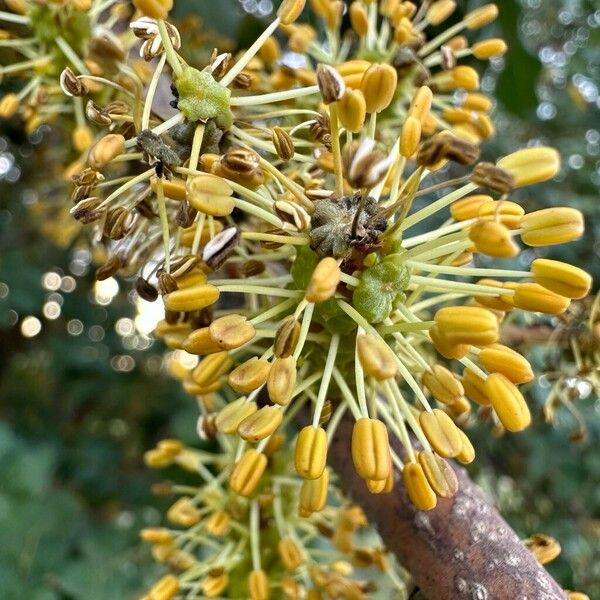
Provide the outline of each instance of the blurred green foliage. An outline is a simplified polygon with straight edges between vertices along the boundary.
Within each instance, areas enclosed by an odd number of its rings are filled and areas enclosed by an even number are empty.
[[[60,319],[46,320],[40,312],[50,293],[39,283],[48,270],[68,275],[73,251],[58,249],[40,235],[29,215],[30,188],[38,185],[30,158],[35,149],[2,124],[8,146],[0,150],[14,155],[22,172],[20,186],[0,181],[0,281],[9,291],[0,295],[0,413],[5,422],[0,427],[0,597],[10,600],[97,600],[132,597],[159,572],[138,542],[137,531],[142,525],[159,523],[163,502],[149,495],[155,475],[142,467],[141,454],[157,440],[171,434],[194,439],[195,406],[157,366],[161,349],[126,350],[114,326],[118,318],[131,318],[134,308],[123,291],[106,308],[92,302],[92,275],[89,267],[72,292],[63,294]],[[600,274],[596,241],[600,226],[600,215],[597,210],[599,141],[598,100],[588,82],[600,81],[600,27],[589,20],[597,8],[593,0],[508,0],[501,3],[501,17],[494,32],[509,41],[510,54],[492,64],[482,82],[498,96],[496,120],[499,133],[485,151],[493,156],[538,139],[559,146],[567,162],[560,182],[534,189],[525,200],[531,208],[568,202],[586,212],[588,232],[584,241],[557,252]],[[564,553],[548,568],[564,587],[582,590],[600,599],[600,427],[598,398],[588,397],[579,403],[589,427],[588,441],[575,445],[568,440],[568,423],[555,429],[539,422],[525,434],[494,439],[485,425],[472,433],[479,456],[471,472],[497,500],[509,522],[523,537],[541,531],[558,538]],[[193,0],[176,3],[176,15],[197,14],[229,38],[246,45],[262,28],[260,20],[244,11],[236,0],[214,3]],[[39,336],[23,338],[19,325],[26,314],[38,317],[43,325]],[[130,372],[120,372],[111,367],[111,356],[130,355],[136,364]],[[538,386],[529,394],[539,409],[546,391]],[[81,335],[68,334],[67,325],[75,320],[83,324]],[[93,326],[102,329],[102,339],[95,341],[89,336]],[[469,8],[483,2],[465,2]]]

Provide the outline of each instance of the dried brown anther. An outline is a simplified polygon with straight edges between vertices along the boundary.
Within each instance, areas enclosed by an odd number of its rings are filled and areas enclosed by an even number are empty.
[[[483,162],[476,165],[471,176],[471,181],[476,184],[504,194],[512,191],[515,181],[513,176],[508,172],[492,163]]]

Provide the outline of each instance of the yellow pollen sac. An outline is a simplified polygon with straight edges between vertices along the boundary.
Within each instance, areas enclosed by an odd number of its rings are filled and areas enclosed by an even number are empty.
[[[167,518],[170,522],[183,527],[190,527],[196,524],[200,521],[200,513],[189,497],[183,496],[176,501],[169,509],[167,512]]]
[[[267,389],[270,400],[274,403],[283,406],[287,405],[290,401],[295,387],[297,374],[296,367],[296,360],[291,356],[284,358],[276,358],[272,363],[267,380]]]
[[[226,351],[220,352],[211,354],[202,359],[198,365],[194,369],[192,373],[192,378],[195,383],[201,386],[208,386],[229,371],[233,362]]]
[[[528,383],[534,379],[534,374],[530,364],[525,357],[508,347],[501,344],[494,344],[481,350],[479,358],[485,369],[491,373],[497,372],[502,374],[508,378],[512,383],[519,384]]]
[[[490,3],[473,10],[465,16],[464,21],[467,28],[471,30],[477,29],[483,27],[496,19],[498,15],[498,9],[495,3]]]
[[[433,94],[430,88],[426,86],[421,86],[416,92],[413,97],[408,113],[409,116],[412,116],[418,119],[423,126],[429,114],[431,107],[433,98]]]
[[[256,488],[265,470],[267,463],[267,459],[265,455],[253,449],[248,449],[234,466],[229,479],[229,484],[232,490],[239,495],[246,497],[250,496]]]
[[[365,98],[366,104],[366,109],[368,113],[379,113],[389,106],[393,99],[397,84],[397,72],[391,65],[374,63],[370,66],[363,76],[360,83],[360,88]]]
[[[437,501],[436,495],[429,483],[421,465],[418,463],[407,463],[402,472],[403,481],[409,498],[414,506],[420,510],[430,510],[436,507]]]
[[[209,598],[215,598],[221,596],[229,584],[229,576],[226,572],[219,569],[215,569],[219,572],[215,573],[209,572],[207,576],[201,581],[201,590],[204,595]]]
[[[506,312],[514,309],[514,303],[511,294],[504,294],[497,297],[488,295],[477,295],[473,297],[478,303],[493,310],[497,310]],[[507,288],[510,282],[502,282],[491,279],[482,279],[478,281],[478,284],[492,287]]]
[[[588,273],[579,268],[563,262],[554,260],[540,258],[534,260],[531,265],[534,282],[556,293],[571,299],[581,299],[588,295],[592,284],[592,278]]]
[[[172,532],[168,529],[160,527],[150,527],[140,530],[140,538],[145,541],[150,542],[154,544],[170,544],[174,540],[174,536]]]
[[[504,40],[497,38],[493,38],[491,39],[483,40],[472,45],[472,49],[473,55],[480,60],[484,60],[495,57],[501,56],[506,53],[508,48]]]
[[[173,8],[173,0],[134,0],[133,3],[136,8],[144,15],[156,19],[166,19],[170,10]]]
[[[582,213],[576,209],[565,207],[555,207],[537,211],[527,214],[522,217],[520,225],[522,229],[521,238],[524,243],[533,247],[561,244],[579,239],[584,234],[584,223]]]
[[[88,149],[92,145],[93,141],[93,134],[90,128],[86,126],[82,126],[80,127],[76,127],[73,131],[72,138],[72,142],[74,147],[78,152],[82,152]],[[0,113],[1,111],[1,104],[0,106]]]
[[[474,224],[469,231],[469,238],[475,245],[477,252],[490,256],[498,258],[513,258],[519,254],[520,249],[511,236],[509,229],[500,223],[493,221],[484,220]]]
[[[499,373],[493,373],[487,379],[485,383],[485,389],[486,395],[490,398],[492,406],[502,424],[508,431],[517,432],[522,430],[529,426],[531,419],[530,411],[522,395],[515,385],[508,380],[505,376]]]
[[[457,221],[462,221],[472,219],[478,217],[480,209],[489,202],[494,202],[491,196],[481,194],[483,195],[473,195],[465,197],[452,203],[450,210],[452,218]]]
[[[432,78],[435,83],[442,92],[456,90],[454,89],[462,88],[468,91],[475,91],[479,89],[479,75],[473,68],[462,65],[449,70],[436,73]]]
[[[283,0],[277,11],[277,16],[283,25],[288,25],[296,21],[304,9],[306,0]]]
[[[544,565],[550,562],[559,556],[561,551],[561,547],[557,540],[549,536],[542,534],[535,534],[523,541],[529,550],[533,553],[540,564]]]
[[[470,464],[474,460],[475,456],[475,451],[473,446],[466,434],[461,430],[459,430],[463,444],[463,448],[456,458],[463,464]]]
[[[209,533],[214,536],[223,536],[229,531],[231,524],[231,517],[227,512],[219,510],[214,512],[206,521],[205,526]]]
[[[457,306],[455,307],[444,307],[436,312],[434,319],[440,333],[451,344],[468,344],[480,346],[484,346],[494,343],[498,340],[498,322],[494,314],[485,308],[466,306]]]
[[[192,332],[184,338],[181,347],[183,349],[190,354],[201,355],[206,355],[221,351],[223,349],[220,345],[210,334],[209,327],[203,327]]]
[[[440,24],[448,18],[456,9],[456,2],[453,0],[436,0],[429,8],[426,14],[426,19],[430,24],[435,26]]]
[[[459,429],[448,415],[443,411],[439,409],[435,409],[423,412],[419,415],[419,421],[425,435],[435,451],[440,457],[449,458],[457,456],[460,452],[462,448],[462,440],[458,432]]]
[[[385,480],[388,476],[391,469],[390,451],[387,428],[381,420],[362,417],[356,421],[353,428],[351,445],[353,462],[357,472],[363,479],[380,480]]]
[[[458,481],[455,472],[446,460],[438,456],[434,452],[428,451],[422,451],[418,453],[418,461],[422,468],[431,487],[438,497],[450,498],[454,496],[458,490]]]
[[[355,133],[359,132],[362,128],[364,124],[366,115],[366,102],[362,92],[358,89],[347,88],[343,97],[337,102],[338,112],[338,117],[343,126],[349,131]]]
[[[362,3],[358,1],[354,1],[350,6],[349,12],[350,22],[352,27],[359,37],[365,37],[368,31],[369,25],[367,11]]]
[[[243,397],[225,405],[216,416],[215,425],[218,431],[229,434],[236,432],[241,422],[251,415],[257,412],[258,408],[255,402],[249,401]]]
[[[536,283],[521,283],[515,288],[514,299],[515,306],[524,310],[554,315],[558,315],[564,313],[570,305],[570,299],[555,293]]]
[[[279,44],[276,38],[271,35],[264,43],[259,52],[259,56],[265,64],[265,65],[269,66],[276,62],[279,57],[281,52]]]
[[[461,344],[451,343],[440,331],[437,325],[433,325],[429,330],[430,337],[433,344],[436,349],[444,358],[451,359],[459,359],[464,357],[469,351],[469,344]]]
[[[165,179],[161,180],[165,197],[170,199],[182,201],[186,199],[186,183],[182,180],[175,177],[169,180]],[[159,179],[154,175],[150,180],[152,190],[156,193]]]
[[[253,339],[256,333],[254,326],[249,322],[245,316],[234,314],[230,314],[219,318],[212,322],[209,327],[210,336],[225,350],[231,350],[239,347]]]
[[[543,182],[552,178],[557,175],[560,169],[560,156],[554,148],[548,147],[533,147],[519,150],[504,157],[497,162],[498,166],[510,174],[514,178],[513,187],[519,187]]]
[[[326,257],[319,262],[314,270],[306,290],[305,295],[307,301],[315,303],[319,303],[331,298],[334,294],[339,283],[341,275],[341,270],[336,260],[332,257]]]
[[[360,88],[361,81],[364,74],[371,65],[369,61],[357,59],[353,60],[347,61],[336,66],[336,69],[343,78],[347,88],[358,89]]]
[[[248,591],[251,600],[269,600],[270,596],[269,583],[267,575],[264,570],[260,569],[256,570],[252,570],[248,576]]]
[[[9,93],[2,97],[0,101],[0,118],[8,119],[15,115],[20,105],[20,101],[18,95],[13,93]]]
[[[303,559],[297,544],[292,538],[287,537],[280,540],[278,546],[278,553],[281,561],[285,569],[289,571],[293,571],[299,567],[303,563]]]
[[[228,383],[237,393],[248,393],[253,391],[265,384],[271,367],[268,361],[254,356],[238,366],[228,375]]]
[[[186,185],[187,199],[190,206],[201,212],[214,217],[222,217],[230,215],[233,211],[234,207],[234,202],[232,197],[233,191],[227,182],[221,178],[211,174],[203,173],[203,174],[191,177],[187,180]]]
[[[482,94],[478,93],[467,93],[462,103],[462,107],[466,109],[483,112],[489,112],[493,105],[492,101],[486,96]]]
[[[179,583],[177,578],[173,575],[165,575],[152,586],[147,596],[148,600],[172,600],[179,590]]]
[[[296,470],[298,474],[307,479],[316,479],[320,477],[325,469],[327,456],[327,436],[325,430],[321,427],[306,426],[300,432],[296,441],[294,461]]]
[[[270,406],[264,406],[257,411],[243,419],[238,426],[237,431],[240,436],[247,441],[252,442],[257,442],[267,437],[273,433],[281,423],[283,415],[282,411],[278,407]]]
[[[218,299],[220,294],[218,288],[209,284],[192,287],[171,292],[163,297],[165,308],[170,311],[179,312],[190,312],[200,310],[215,303]]]
[[[459,401],[464,394],[463,386],[453,373],[441,365],[435,363],[430,370],[423,374],[422,379],[423,384],[431,393],[437,401],[447,405],[452,405]]]
[[[492,219],[497,221],[509,229],[515,229],[519,227],[521,219],[525,213],[524,209],[519,205],[511,201],[505,200],[499,202],[491,200],[490,202],[486,202],[480,206],[478,214],[479,218],[484,219]]]
[[[420,120],[413,116],[408,116],[405,121],[401,131],[400,142],[400,152],[401,156],[408,158],[414,155],[418,148],[421,138],[421,124]]]
[[[465,368],[463,372],[462,383],[466,396],[473,401],[482,406],[488,406],[492,403],[485,390],[485,379],[479,376],[476,372],[469,368]]]
[[[90,150],[88,156],[88,163],[90,167],[96,170],[100,170],[109,162],[124,152],[125,146],[125,138],[119,134],[107,134],[96,143]]]
[[[358,356],[362,367],[366,374],[370,376],[375,377],[379,382],[395,376],[398,369],[395,355],[385,342],[369,334],[365,335],[359,335],[356,340]]]
[[[299,503],[299,515],[306,518],[315,512],[320,512],[325,506],[327,497],[329,478],[329,471],[326,467],[321,476],[317,479],[304,479],[300,490]]]

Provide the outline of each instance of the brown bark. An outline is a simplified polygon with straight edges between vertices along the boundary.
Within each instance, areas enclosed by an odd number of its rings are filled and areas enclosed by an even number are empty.
[[[339,426],[329,453],[330,463],[340,476],[342,487],[364,510],[370,521],[377,529],[387,547],[409,571],[428,600],[565,600],[566,594],[521,542],[516,534],[470,479],[463,468],[455,468],[461,489],[453,499],[439,499],[435,510],[425,512],[415,509],[408,499],[398,473],[394,490],[391,494],[372,495],[356,473],[350,459],[351,421],[345,419]]]

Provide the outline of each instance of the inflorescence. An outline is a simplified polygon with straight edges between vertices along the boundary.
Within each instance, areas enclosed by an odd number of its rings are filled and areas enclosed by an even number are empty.
[[[49,75],[43,65],[65,62],[59,81],[78,118],[74,141],[86,164],[74,169],[73,218],[90,225],[109,256],[97,271],[98,280],[118,274],[136,279],[137,293],[147,301],[164,301],[165,317],[155,332],[171,350],[170,370],[199,405],[198,433],[218,444],[214,455],[166,439],[145,456],[152,468],[177,464],[202,476],[200,487],[168,485],[165,491],[181,494],[166,516],[181,529],[153,528],[142,532],[158,559],[169,562],[181,575],[162,578],[145,598],[158,599],[249,595],[254,600],[265,600],[276,587],[287,598],[323,598],[364,598],[374,583],[356,578],[355,567],[375,566],[388,574],[391,587],[402,587],[396,567],[390,566],[377,540],[365,548],[355,544],[353,533],[367,524],[359,508],[347,505],[330,481],[327,451],[342,418],[354,419],[350,452],[357,471],[373,494],[386,493],[403,484],[416,508],[426,511],[458,490],[448,458],[470,463],[476,453],[463,429],[473,419],[472,408],[493,421],[496,432],[518,432],[530,425],[530,410],[518,386],[535,378],[528,360],[501,342],[501,323],[517,310],[560,315],[592,286],[587,272],[562,262],[537,257],[525,270],[504,266],[525,247],[536,248],[577,240],[583,233],[582,214],[570,207],[557,207],[527,213],[519,201],[519,188],[551,180],[560,170],[559,156],[551,147],[526,147],[493,163],[480,160],[480,144],[494,133],[490,99],[480,92],[477,70],[459,62],[468,56],[486,60],[506,52],[501,39],[467,39],[496,18],[497,6],[487,3],[445,29],[456,2],[354,1],[347,10],[352,29],[342,30],[343,1],[312,0],[319,27],[298,22],[305,0],[284,0],[271,23],[249,48],[235,56],[215,51],[207,65],[189,66],[180,55],[181,35],[167,19],[171,1],[138,0],[125,47],[138,46],[144,65],[134,68],[123,53],[109,63],[79,58],[78,48],[59,42],[60,56],[31,58],[38,73],[14,98],[1,101],[3,114],[20,108]],[[109,10],[109,28],[122,8],[108,0],[87,12],[97,19]],[[34,27],[34,3],[24,2],[12,21]],[[94,132],[94,144],[80,141],[83,131]],[[326,547],[310,545],[316,537],[327,540]],[[67,2],[69,12],[85,3]]]

